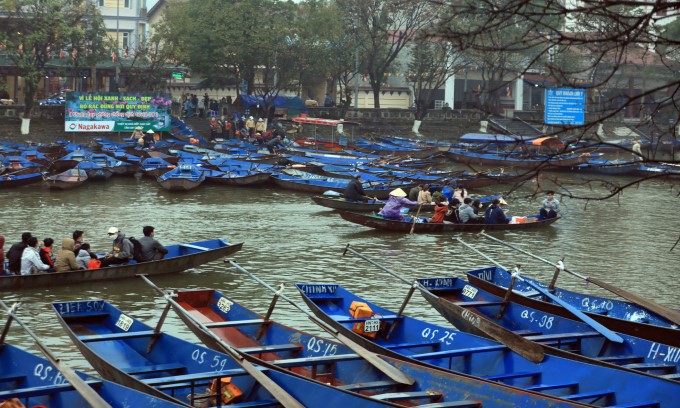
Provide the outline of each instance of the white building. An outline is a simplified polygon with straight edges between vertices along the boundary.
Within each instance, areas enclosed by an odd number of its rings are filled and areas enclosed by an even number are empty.
[[[119,55],[124,56],[125,52],[132,52],[145,42],[147,29],[147,15],[146,0],[93,0],[98,7],[103,18],[107,31],[108,36],[116,42],[119,51]]]

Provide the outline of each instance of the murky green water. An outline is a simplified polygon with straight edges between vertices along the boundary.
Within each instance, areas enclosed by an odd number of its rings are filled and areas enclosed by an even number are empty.
[[[126,235],[141,236],[142,225],[155,225],[157,239],[166,244],[222,237],[245,243],[243,250],[234,256],[237,262],[272,285],[286,283],[289,288],[286,293],[297,300],[292,284],[296,282],[337,282],[373,301],[397,310],[409,287],[356,257],[342,256],[343,247],[350,242],[357,250],[408,278],[463,274],[467,270],[489,265],[485,261],[455,242],[450,235],[414,235],[384,234],[343,221],[338,215],[313,204],[305,194],[281,190],[274,187],[238,188],[203,186],[192,192],[181,194],[163,191],[152,179],[115,178],[106,183],[91,183],[73,191],[55,192],[38,186],[0,192],[1,233],[7,238],[5,250],[20,237],[21,232],[29,231],[41,238],[53,237],[58,244],[75,229],[86,230],[86,239],[96,251],[105,251],[111,245],[105,233],[110,226],[118,226]],[[563,257],[568,268],[587,276],[592,276],[676,308],[680,307],[679,282],[680,248],[669,251],[680,233],[676,191],[662,183],[649,183],[638,189],[630,189],[617,201],[589,202],[564,200],[564,218],[550,228],[521,233],[494,233],[496,237],[524,248],[554,262]],[[77,368],[88,367],[55,321],[49,302],[87,298],[104,298],[139,319],[155,324],[165,303],[140,281],[128,280],[30,290],[0,294],[6,302],[22,301],[20,314],[57,354]],[[215,262],[192,271],[156,278],[155,283],[164,288],[212,287],[262,313],[266,312],[272,294],[222,262]],[[523,264],[525,273],[548,280],[552,273],[551,267],[472,234],[466,234],[463,239],[483,250],[504,265]],[[281,301],[273,317],[282,322],[315,331],[304,315]],[[414,297],[407,309],[408,314],[443,323],[421,298]],[[534,212],[538,202],[516,197],[510,200],[510,215]],[[558,285],[581,291],[606,294],[565,274]],[[187,339],[195,340],[178,319],[171,317],[165,323],[164,329]],[[9,341],[29,348],[31,343],[18,327],[13,327]],[[487,188],[476,192],[483,195],[498,193],[499,189]]]

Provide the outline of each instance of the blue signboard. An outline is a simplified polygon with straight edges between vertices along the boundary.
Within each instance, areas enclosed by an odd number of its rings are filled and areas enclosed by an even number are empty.
[[[544,122],[547,124],[564,125],[583,125],[585,121],[586,92],[582,89],[563,88],[545,89],[545,109]]]

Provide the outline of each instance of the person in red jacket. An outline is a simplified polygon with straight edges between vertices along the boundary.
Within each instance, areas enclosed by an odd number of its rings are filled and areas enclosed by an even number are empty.
[[[443,196],[438,197],[438,198],[434,208],[434,214],[432,218],[431,218],[429,222],[434,223],[443,223],[445,217],[448,210],[448,206],[447,206]]]
[[[54,241],[52,238],[45,238],[43,242],[43,246],[40,248],[39,253],[40,258],[43,263],[49,266],[48,272],[54,272],[55,270],[53,255],[52,248]]]

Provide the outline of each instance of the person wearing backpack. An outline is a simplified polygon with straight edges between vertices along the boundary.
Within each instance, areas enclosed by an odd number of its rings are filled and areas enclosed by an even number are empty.
[[[128,262],[133,259],[133,252],[134,250],[133,245],[117,227],[110,227],[107,234],[112,241],[112,250],[101,259],[101,266],[106,267],[117,264],[123,264]]]
[[[145,262],[162,259],[169,251],[155,239],[154,236],[155,235],[153,226],[143,226],[143,232],[144,236],[137,241],[141,244],[141,252],[136,259],[139,262]]]

